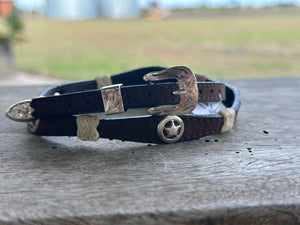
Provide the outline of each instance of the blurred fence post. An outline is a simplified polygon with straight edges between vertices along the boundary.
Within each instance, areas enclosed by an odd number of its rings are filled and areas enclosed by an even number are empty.
[[[11,43],[10,38],[6,37],[5,38],[5,34],[3,38],[3,35],[0,40],[0,78],[11,76],[15,71],[15,67],[14,58],[11,47]],[[4,18],[5,19],[12,15],[14,9],[14,5],[12,0],[0,0],[0,18]]]
[[[9,41],[1,41],[0,44],[0,78],[4,78],[3,77],[12,75],[15,72],[14,59]]]

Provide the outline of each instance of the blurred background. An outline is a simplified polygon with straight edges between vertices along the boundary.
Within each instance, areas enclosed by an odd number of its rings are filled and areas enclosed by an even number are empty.
[[[61,0],[0,0],[0,77],[13,76],[16,71],[20,71],[67,80],[75,80],[92,78],[100,74],[113,74],[140,67],[157,65],[168,67],[178,65],[184,65],[189,67],[194,71],[207,74],[214,78],[241,78],[287,76],[300,76],[300,0],[176,0]]]

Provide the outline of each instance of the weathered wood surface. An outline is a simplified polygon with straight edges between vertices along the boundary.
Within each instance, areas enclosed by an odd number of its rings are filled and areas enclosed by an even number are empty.
[[[4,111],[11,103],[40,94],[44,87],[0,87],[0,104],[2,111],[0,115],[0,224],[157,224],[300,224],[300,94],[300,78],[275,79],[231,80],[229,82],[239,87],[243,97],[242,105],[236,126],[231,132],[184,143],[168,145],[148,145],[139,143],[103,140],[95,143],[84,143],[75,138],[61,137],[37,137],[28,133],[24,124],[11,121],[4,117]]]

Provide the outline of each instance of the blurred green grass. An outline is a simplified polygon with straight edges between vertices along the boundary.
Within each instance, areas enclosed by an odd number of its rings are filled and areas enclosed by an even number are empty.
[[[258,18],[214,18],[179,20],[168,20],[160,22],[151,22],[144,20],[96,20],[75,22],[26,19],[26,42],[16,47],[15,51],[18,70],[58,77],[65,79],[74,80],[91,78],[104,73],[112,74],[139,67],[157,65],[163,66],[186,65],[195,71],[207,74],[214,78],[257,77],[290,76],[300,76],[300,17],[289,18],[285,17],[279,18],[262,17]]]

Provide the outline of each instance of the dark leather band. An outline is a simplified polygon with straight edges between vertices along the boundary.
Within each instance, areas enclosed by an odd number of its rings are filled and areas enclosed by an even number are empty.
[[[102,98],[101,91],[97,89],[97,85],[96,80],[91,80],[89,81],[79,82],[55,86],[46,90],[42,95],[46,97],[32,99],[31,103],[31,107],[34,108],[33,116],[36,118],[69,115],[81,114],[97,112],[104,112],[104,108]],[[142,78],[145,73],[166,69],[161,67],[148,67],[120,74],[114,75],[111,77],[113,84],[122,83],[121,91],[125,110],[132,108],[137,108],[152,107],[162,105],[178,104],[180,100],[180,96],[172,94],[172,92],[178,90],[178,86],[174,80],[167,80],[164,82],[157,82],[149,85],[149,83],[145,82]],[[206,81],[208,82],[198,82],[197,84],[199,92],[198,101],[222,101],[226,100],[226,96],[225,85],[220,82]],[[52,96],[56,93],[59,93],[59,96]]]
[[[101,118],[100,122],[97,128],[101,138],[115,139],[127,141],[133,141],[149,143],[163,143],[157,133],[157,125],[167,116],[154,116],[149,115],[145,116],[139,116],[124,118]],[[68,102],[71,101],[72,103],[80,98],[81,103],[88,100],[90,101],[84,107],[74,104],[71,112],[83,110],[88,105],[103,105],[98,102],[91,102],[91,93],[100,93],[96,91],[88,91],[86,90],[96,88],[96,81],[87,81],[58,86],[46,90],[42,95],[49,96],[58,91],[63,94],[66,94],[75,91],[87,91],[88,92],[70,94],[65,96],[64,100],[56,100],[63,96],[57,96],[42,99],[49,99],[44,103],[36,102],[30,106],[35,107],[39,104],[45,104],[43,107],[50,109],[58,104],[66,104],[63,114],[68,112]],[[144,106],[149,108],[149,105],[166,104],[161,98],[165,95],[169,96],[168,103],[174,96],[171,97],[167,90],[175,90],[172,88],[177,86],[173,83],[160,83],[148,85],[143,84],[137,87],[129,87],[122,90],[122,96],[128,96],[123,99],[127,107]],[[195,139],[205,136],[220,133],[222,127],[224,122],[224,118],[221,114],[205,115],[186,114],[178,116],[184,121],[184,132],[179,141],[183,141]],[[29,131],[37,135],[54,136],[77,136],[77,128],[76,117],[71,115],[60,115],[60,111],[56,116],[42,116],[34,123],[29,123]],[[224,105],[234,110],[236,116],[239,109],[241,97],[239,91],[234,87],[230,85],[221,83],[213,83],[211,81],[199,83],[203,88],[201,93],[211,98],[211,88],[216,88],[212,92],[220,90]],[[116,75],[111,78],[117,82],[122,82],[122,76],[130,76],[131,73],[135,78],[131,80],[128,78],[124,83],[128,85],[136,85],[137,82],[142,82],[142,80],[134,81],[136,79],[141,78],[140,73],[147,73],[153,71],[147,67],[142,69]],[[153,94],[145,102],[143,100],[149,93]],[[133,96],[138,98],[138,100],[131,101],[129,96]],[[153,95],[156,91],[160,93],[155,98]],[[152,67],[158,70],[165,69],[160,67]],[[100,94],[97,99],[102,101]],[[134,90],[140,90],[136,93]]]
[[[116,139],[126,141],[132,141],[148,143],[164,143],[157,135],[157,126],[162,119],[167,116],[147,116],[145,117],[136,117],[113,119],[101,119],[97,129],[100,135],[100,138]],[[185,126],[185,131],[179,142],[184,141],[191,140],[210,135],[219,133],[223,124],[223,117],[217,114],[216,115],[205,117],[197,115],[180,115],[180,117],[183,121]],[[72,116],[63,116],[61,117],[52,117],[39,119],[39,124],[38,129],[34,132],[36,135],[49,136],[77,136],[77,130],[76,117]]]

